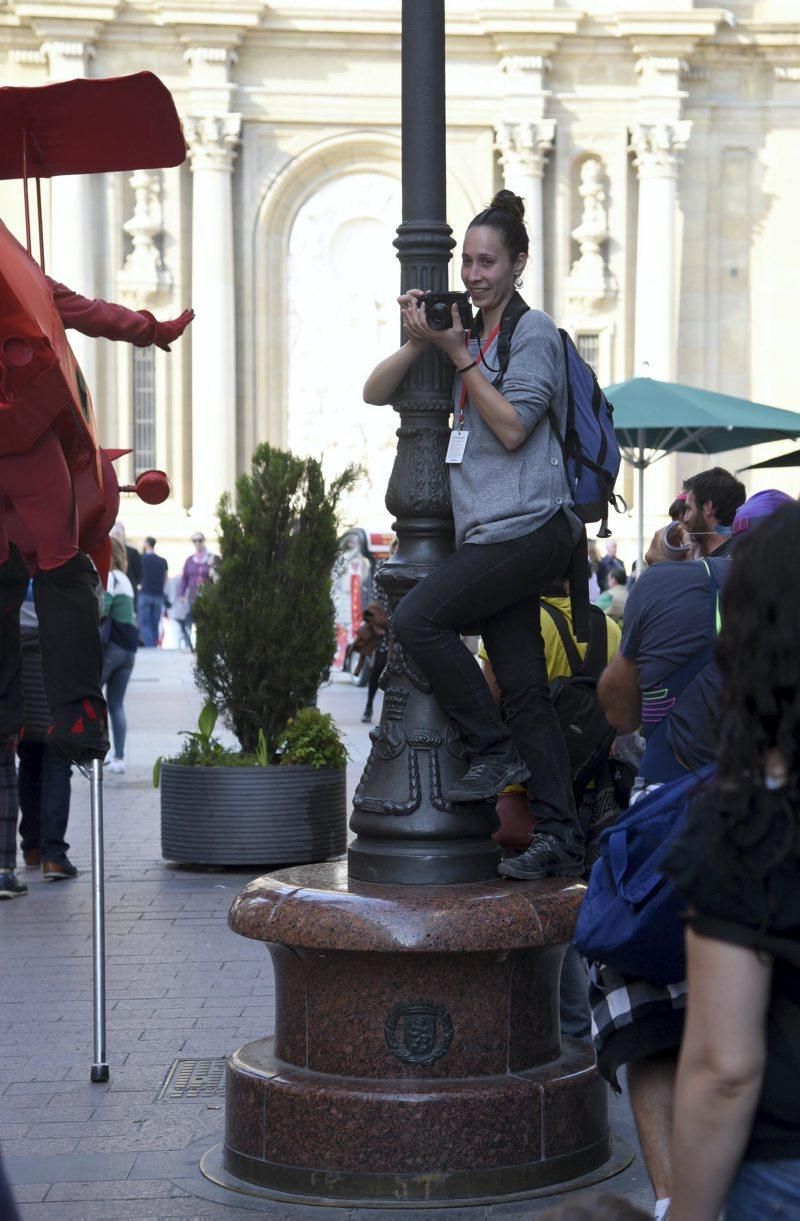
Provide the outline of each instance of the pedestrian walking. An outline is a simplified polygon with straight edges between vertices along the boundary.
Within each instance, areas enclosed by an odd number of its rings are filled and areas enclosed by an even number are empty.
[[[178,586],[178,599],[184,603],[182,619],[175,615],[179,623],[183,640],[188,648],[193,649],[191,631],[193,624],[193,606],[203,585],[211,579],[216,557],[207,549],[205,537],[200,531],[191,536],[195,551],[186,559]]]
[[[167,561],[156,553],[156,538],[148,537],[144,540],[141,558],[141,578],[138,601],[138,614],[141,637],[144,647],[157,647],[159,640],[159,628],[165,604],[165,587],[168,571]]]
[[[800,889],[800,643],[798,633],[800,506],[793,502],[737,541],[724,600],[718,659],[723,681],[717,775],[695,801],[686,832],[670,851],[665,866],[687,901],[688,1008],[676,1087],[673,1150],[672,1221],[716,1221],[723,1211],[726,1221],[800,1216]]]
[[[142,575],[141,553],[127,541],[126,529],[123,522],[118,519],[110,530],[110,537],[118,539],[124,546],[126,558],[126,574],[131,583],[134,593],[134,607],[138,609],[138,590]]]
[[[102,684],[105,688],[112,733],[112,755],[108,761],[110,772],[125,773],[125,742],[127,725],[124,706],[125,693],[134,666],[138,637],[132,585],[126,574],[126,555],[123,545],[115,537],[112,541],[112,566],[109,573],[104,601],[105,617],[103,628],[104,656]]]
[[[0,739],[0,899],[10,899],[23,896],[27,893],[27,885],[16,876],[16,840],[18,813],[18,803],[15,755],[16,735]]]
[[[427,675],[437,700],[458,726],[470,764],[467,773],[447,792],[448,801],[463,806],[492,799],[507,785],[530,777],[538,832],[521,858],[531,879],[553,874],[580,875],[583,868],[583,841],[575,811],[567,751],[550,697],[539,621],[538,592],[566,572],[583,527],[574,512],[560,442],[548,419],[564,432],[567,408],[567,381],[561,340],[552,319],[537,309],[522,313],[511,338],[507,365],[503,371],[498,350],[502,321],[524,305],[515,290],[527,262],[529,243],[522,198],[503,190],[468,226],[462,249],[461,279],[479,313],[468,333],[454,304],[447,329],[430,327],[420,289],[412,289],[399,298],[408,342],[374,369],[364,387],[365,402],[385,404],[424,350],[432,345],[454,365],[454,425],[447,457],[457,548],[403,598],[394,612],[393,634]],[[482,636],[507,708],[507,723],[499,717],[488,688],[459,632],[480,620]]]
[[[17,746],[19,762],[17,779],[20,816],[19,831],[23,858],[28,868],[41,868],[44,881],[68,880],[77,877],[78,871],[68,857],[69,845],[66,838],[71,799],[71,767],[69,761],[47,743],[51,719],[45,690],[37,619],[31,587],[19,613],[22,644],[22,685],[24,708],[23,732]]]

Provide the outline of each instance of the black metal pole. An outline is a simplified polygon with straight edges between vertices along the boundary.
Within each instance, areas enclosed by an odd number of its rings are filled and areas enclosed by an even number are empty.
[[[480,881],[495,876],[500,851],[490,838],[496,822],[493,804],[451,807],[443,795],[467,767],[456,728],[434,699],[428,681],[396,642],[392,642],[381,684],[385,692],[381,722],[371,733],[372,749],[356,793],[351,827],[357,835],[348,852],[348,872],[352,880],[381,883],[429,884]],[[403,219],[395,240],[401,267],[401,292],[411,287],[440,290],[448,288],[448,266],[454,242],[446,221],[445,104],[445,0],[402,0],[402,129]],[[393,606],[453,549],[453,524],[445,455],[448,442],[452,368],[432,349],[423,354],[399,388],[392,406],[400,415],[397,453],[386,496],[387,509],[393,514],[400,548],[378,577]]]

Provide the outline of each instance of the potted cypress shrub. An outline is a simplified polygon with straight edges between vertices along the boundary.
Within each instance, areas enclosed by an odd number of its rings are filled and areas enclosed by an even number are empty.
[[[346,752],[332,719],[312,706],[335,651],[334,610],[331,595],[331,575],[338,548],[337,510],[343,494],[353,485],[359,473],[351,467],[327,484],[318,461],[300,458],[262,443],[254,453],[251,471],[237,480],[235,508],[227,494],[220,501],[219,567],[216,579],[204,587],[195,604],[197,683],[208,700],[180,755],[156,764],[161,790],[162,855],[168,860],[217,865],[272,865],[320,861],[344,852],[346,845]],[[218,713],[239,741],[240,751],[226,750],[213,735]]]

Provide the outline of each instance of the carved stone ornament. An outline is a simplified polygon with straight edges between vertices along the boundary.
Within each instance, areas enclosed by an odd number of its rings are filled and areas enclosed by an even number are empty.
[[[499,154],[506,184],[512,190],[521,190],[520,176],[543,176],[549,154],[553,147],[555,132],[555,121],[543,120],[537,123],[499,123],[496,129],[495,147]]]
[[[567,285],[567,295],[570,301],[588,310],[596,309],[615,293],[613,278],[607,267],[603,247],[609,236],[606,203],[606,196],[603,166],[597,158],[588,158],[581,167],[578,192],[582,202],[582,216],[580,224],[572,231],[572,236],[579,244],[580,256],[573,265]]]
[[[679,88],[680,75],[685,72],[687,66],[684,60],[675,56],[644,56],[636,61],[635,68],[640,78],[640,89],[649,95],[660,94],[673,96]]]
[[[134,194],[134,209],[131,217],[122,226],[132,239],[132,249],[126,258],[118,277],[120,293],[136,301],[153,302],[170,291],[171,279],[164,265],[159,240],[163,231],[163,224],[160,200],[160,177],[158,171],[140,170],[132,174],[129,181]]]
[[[387,1045],[394,1055],[404,1063],[418,1065],[430,1064],[442,1058],[451,1047],[453,1036],[453,1024],[450,1015],[444,1006],[423,1002],[413,1003],[398,1003],[390,1011],[385,1020],[385,1037]]]
[[[228,114],[221,116],[212,115],[202,116],[191,116],[183,119],[183,130],[189,147],[191,166],[192,170],[217,169],[231,172],[241,133],[241,114]]]
[[[672,124],[665,123],[637,124],[631,129],[630,151],[634,153],[636,167],[640,177],[648,176],[661,177],[677,177],[680,154],[687,145],[691,132],[691,120],[679,120]]]

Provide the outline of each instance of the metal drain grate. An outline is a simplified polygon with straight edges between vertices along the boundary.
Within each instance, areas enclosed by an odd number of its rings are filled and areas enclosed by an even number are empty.
[[[158,1096],[158,1101],[225,1096],[225,1073],[227,1058],[219,1059],[188,1059],[175,1061],[169,1070]]]

